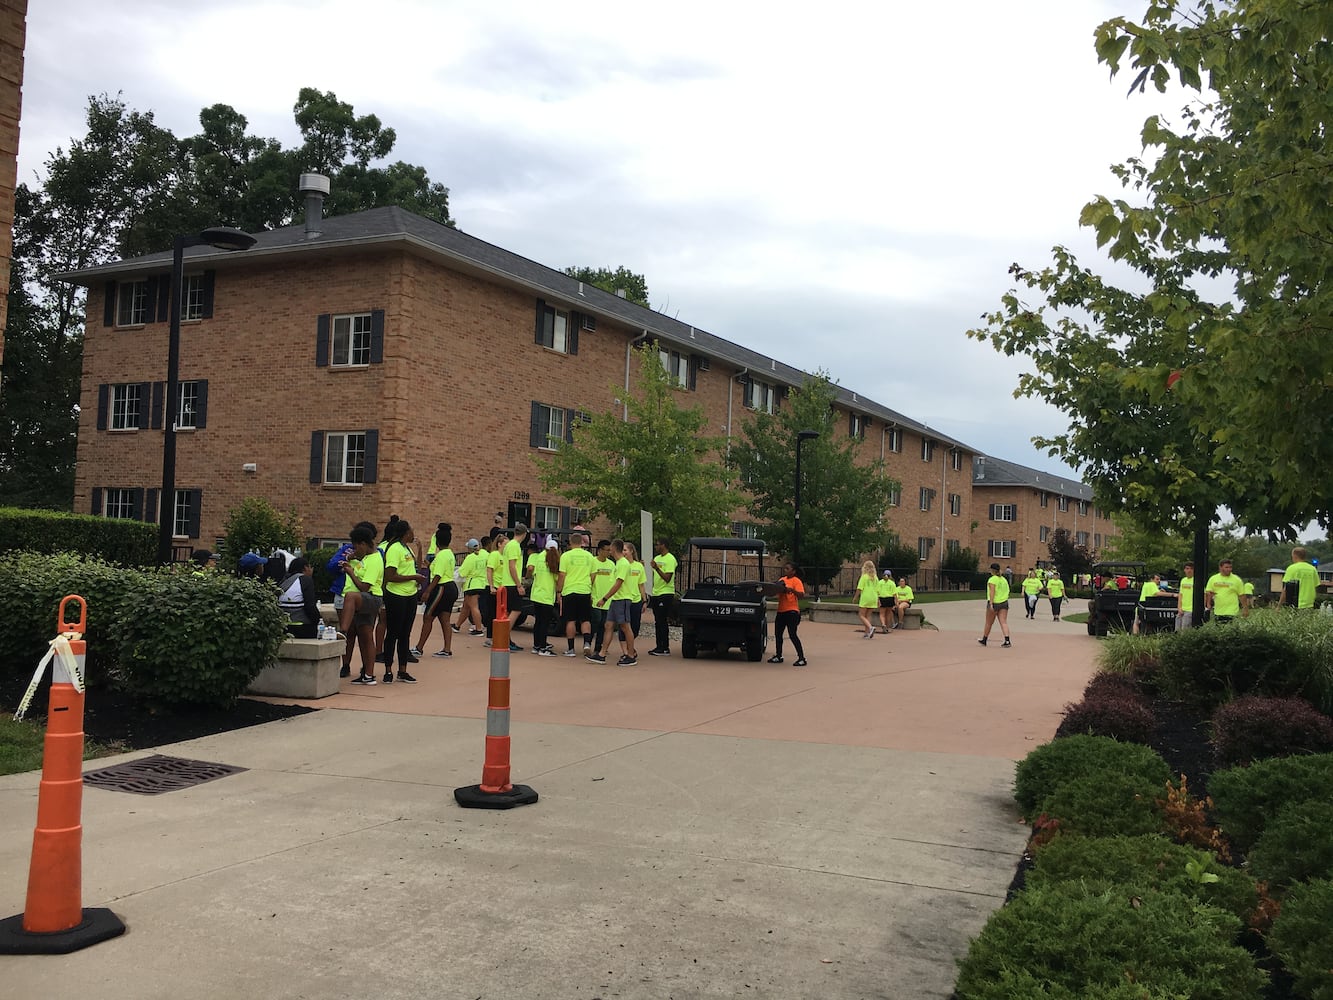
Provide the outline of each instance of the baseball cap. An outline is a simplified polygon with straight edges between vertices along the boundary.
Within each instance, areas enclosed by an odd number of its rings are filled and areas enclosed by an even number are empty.
[[[553,537],[548,539],[545,547],[548,549],[558,549],[559,545],[558,541]]]
[[[474,538],[470,538],[466,543],[466,548],[470,549],[474,549],[479,547],[479,543],[478,539]]]
[[[264,557],[252,552],[247,552],[240,557],[238,561],[238,566],[243,569],[247,569],[264,565],[269,561]]]

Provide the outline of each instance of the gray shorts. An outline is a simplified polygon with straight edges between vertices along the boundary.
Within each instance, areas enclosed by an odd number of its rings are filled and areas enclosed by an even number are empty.
[[[1009,606],[1008,600],[1000,602],[994,602],[992,605],[993,610],[997,612],[1002,611],[1007,611]]]
[[[631,600],[613,600],[609,602],[608,621],[613,624],[631,624]]]
[[[382,597],[367,592],[362,592],[356,612],[352,620],[353,627],[375,626],[378,622],[383,605]]]

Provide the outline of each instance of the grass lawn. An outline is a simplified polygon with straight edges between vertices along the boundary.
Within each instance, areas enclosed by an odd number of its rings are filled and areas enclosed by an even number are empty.
[[[971,600],[982,601],[986,596],[984,591],[976,591],[918,592],[914,594],[913,606],[918,606],[924,604]],[[850,604],[853,600],[852,595],[824,597],[821,603],[833,603]]]
[[[0,715],[0,775],[19,773],[39,769],[42,765],[43,746],[45,730],[41,725],[27,720],[15,721],[11,713]],[[111,755],[122,751],[115,748],[105,747],[85,739],[84,760]]]
[[[1062,621],[1065,621],[1080,624],[1086,624],[1088,617],[1087,611],[1075,614],[1062,616]]]

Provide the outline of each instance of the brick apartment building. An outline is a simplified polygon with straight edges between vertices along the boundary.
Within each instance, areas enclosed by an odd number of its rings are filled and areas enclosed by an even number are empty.
[[[542,491],[533,461],[553,440],[567,440],[579,414],[613,409],[621,385],[635,391],[631,346],[651,340],[691,405],[702,405],[712,434],[737,434],[747,410],[773,409],[806,373],[460,232],[394,207],[323,219],[260,234],[253,250],[229,254],[203,247],[186,251],[179,399],[165,401],[170,253],[153,254],[63,276],[89,288],[74,510],[156,520],[164,422],[174,412],[178,427],[176,495],[167,508],[179,547],[216,544],[227,511],[247,496],[263,496],[282,509],[296,508],[309,538],[339,539],[362,517],[380,524],[394,511],[424,529],[448,519],[463,538],[490,528],[496,514],[540,528],[566,527],[583,517],[565,498]],[[948,548],[972,545],[974,449],[842,388],[836,427],[859,439],[866,460],[881,457],[902,488],[888,525],[933,567]],[[756,531],[734,512],[736,535]]]
[[[983,546],[977,550],[983,557],[983,565],[993,561],[1012,567],[1016,575],[1022,575],[1028,568],[1050,566],[1049,542],[1051,533],[1057,528],[1066,528],[1077,544],[1086,546],[1095,554],[1101,551],[1107,539],[1118,534],[1107,512],[1094,504],[1091,488],[1081,483],[989,456],[977,456],[973,466],[973,498],[980,526],[977,533]]]
[[[10,278],[15,191],[17,183],[17,158],[20,128],[21,100],[26,32],[27,0],[0,0],[0,361],[3,360],[4,334],[7,318],[7,300]]]

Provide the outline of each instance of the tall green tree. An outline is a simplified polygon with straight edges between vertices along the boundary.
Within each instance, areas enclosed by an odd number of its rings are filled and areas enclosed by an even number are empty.
[[[763,525],[764,538],[773,551],[791,555],[794,539],[794,504],[797,434],[811,429],[820,435],[801,444],[802,467],[800,561],[820,584],[832,579],[844,562],[876,550],[883,538],[891,492],[901,486],[888,475],[881,460],[865,463],[857,459],[859,441],[847,435],[845,424],[835,424],[836,389],[826,372],[820,371],[799,388],[793,388],[782,406],[773,414],[758,412],[745,422],[731,455],[742,487],[749,495],[748,512]]]
[[[1095,555],[1085,545],[1077,544],[1072,533],[1064,528],[1056,528],[1051,534],[1048,544],[1048,551],[1059,575],[1066,581],[1072,581],[1076,576],[1089,573],[1094,562]]]
[[[654,536],[669,539],[675,544],[692,535],[712,536],[726,533],[732,512],[742,503],[724,463],[725,438],[707,435],[707,418],[701,405],[685,408],[654,347],[637,347],[638,378],[629,394],[622,386],[611,386],[609,394],[623,401],[628,417],[611,408],[592,412],[586,421],[574,421],[571,442],[551,441],[556,450],[548,457],[535,459],[543,486],[615,524],[626,538],[638,541],[641,509],[654,514]]]
[[[645,277],[619,265],[614,271],[606,267],[567,267],[564,273],[586,283],[613,293],[623,292],[626,299],[646,308],[649,308],[649,296]]]

